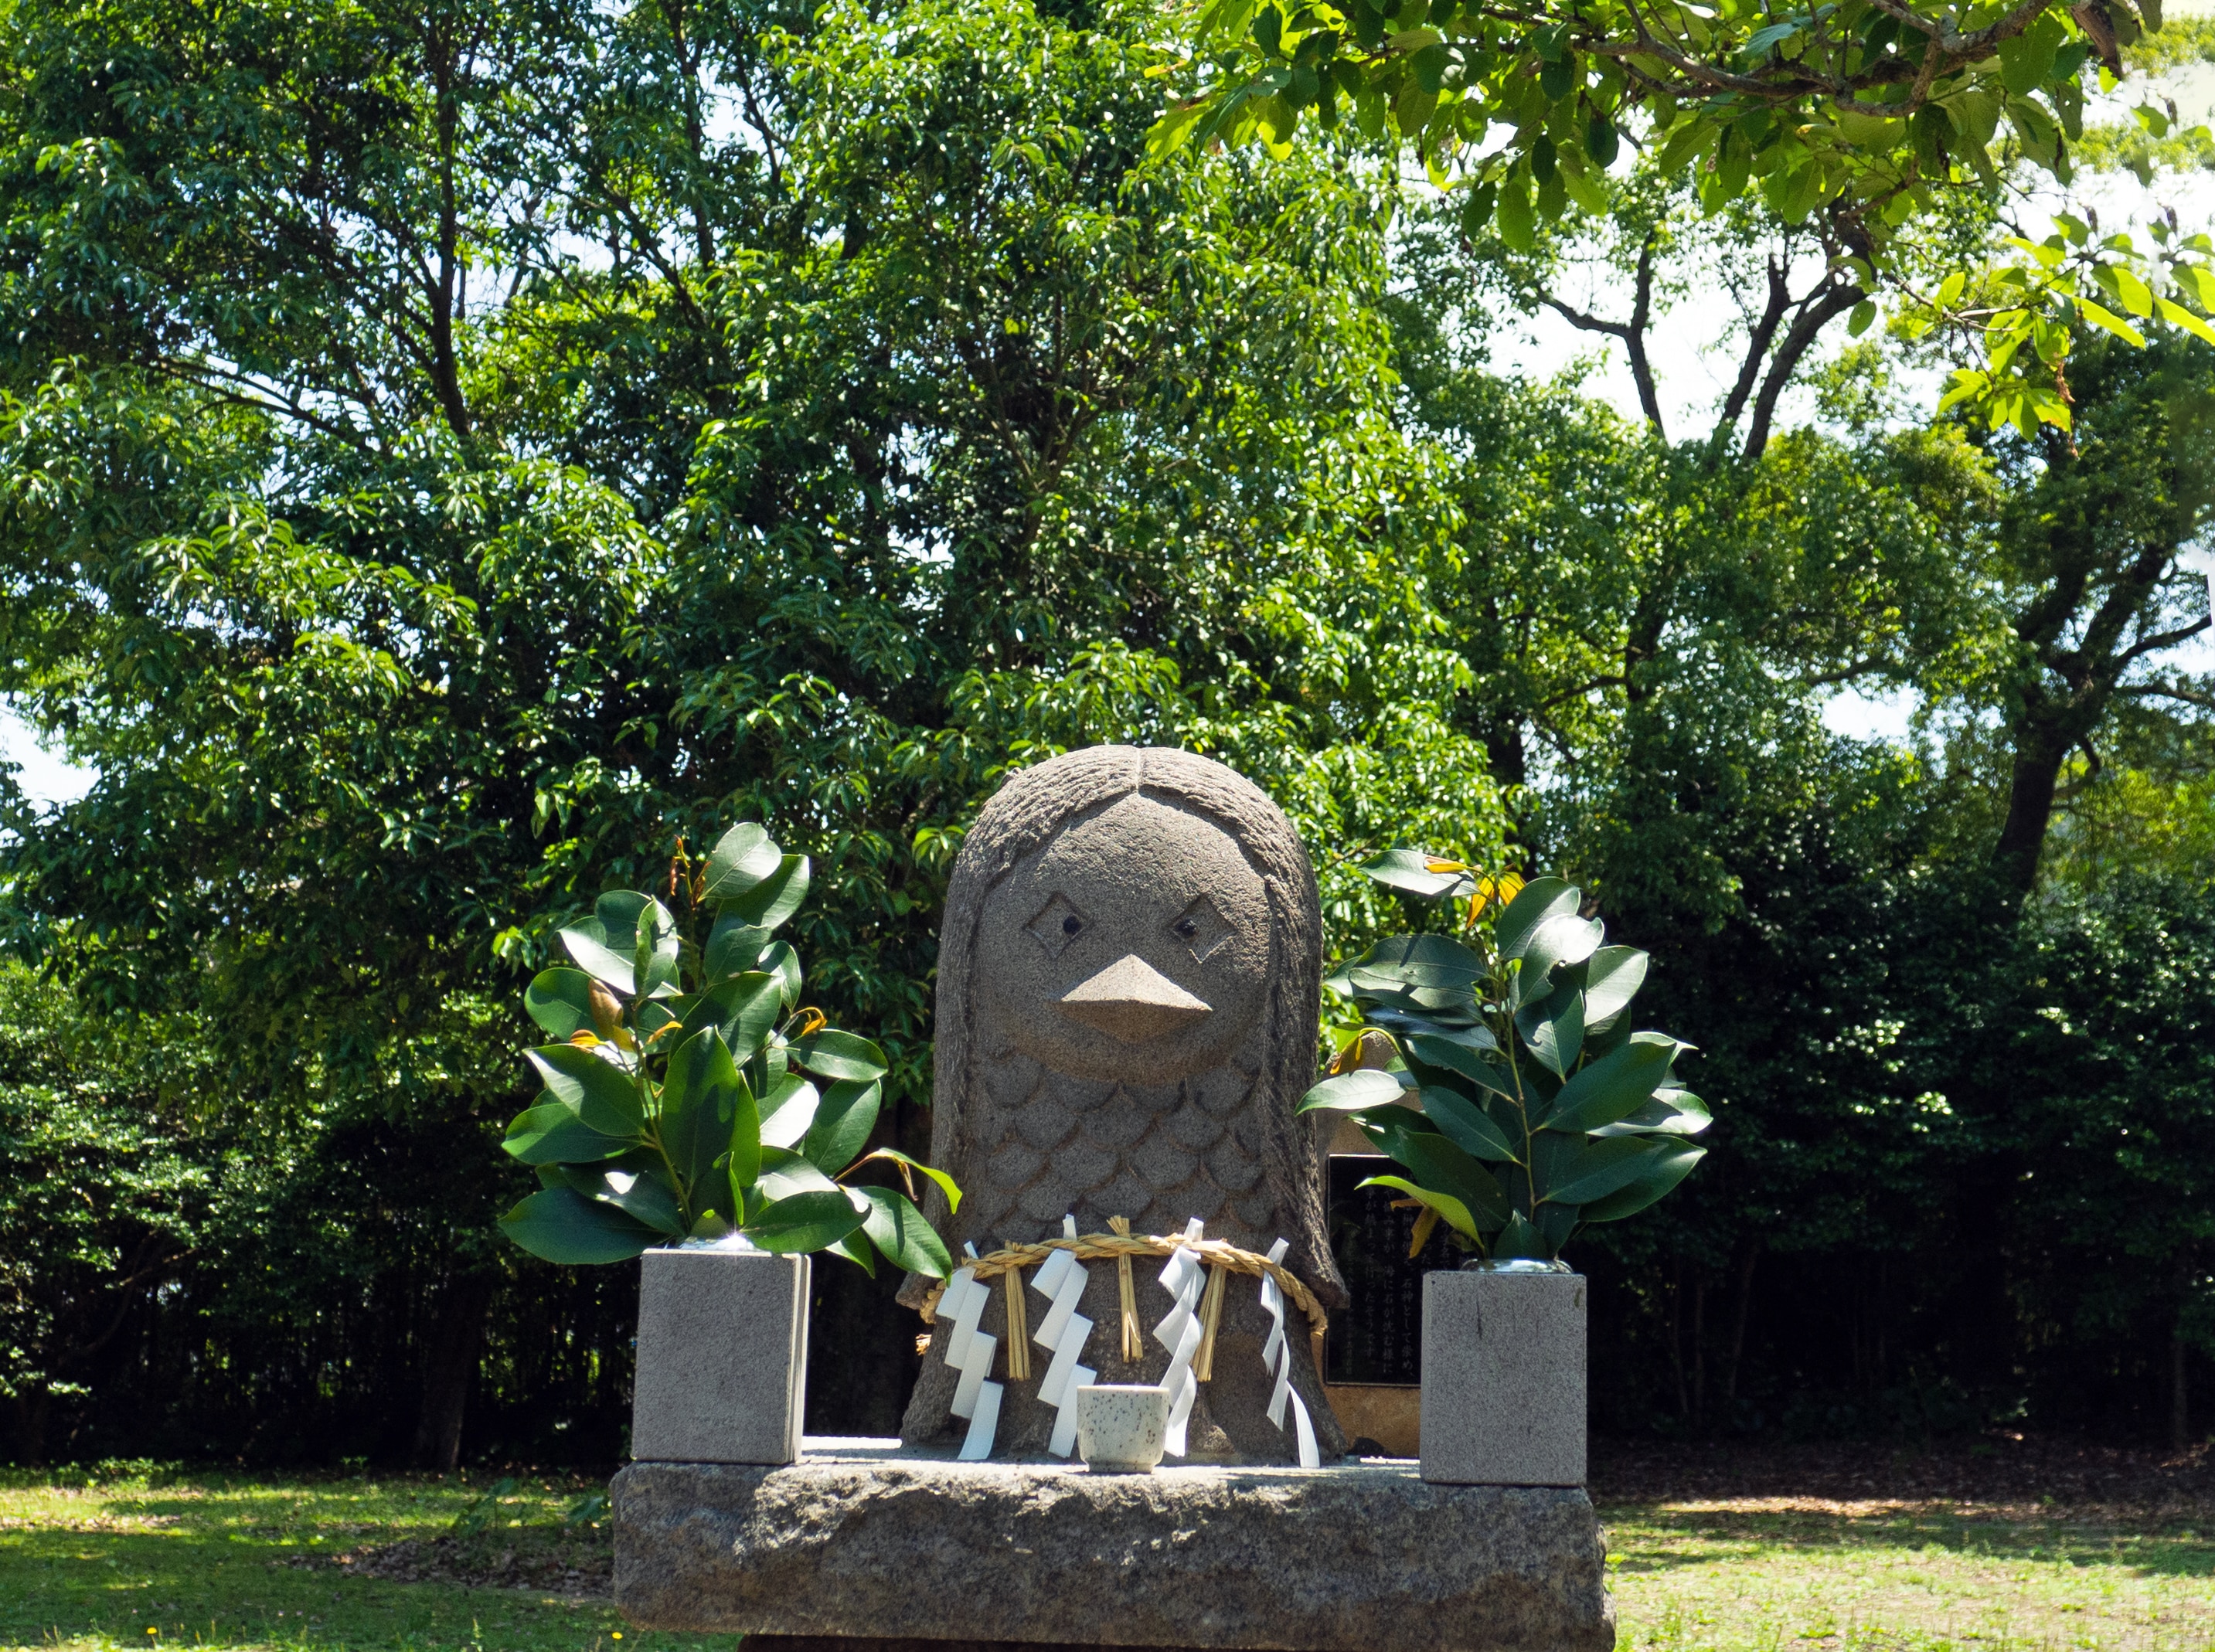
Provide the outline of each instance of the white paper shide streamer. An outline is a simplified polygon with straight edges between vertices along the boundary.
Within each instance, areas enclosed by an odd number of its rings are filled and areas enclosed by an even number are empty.
[[[969,1420],[970,1427],[959,1456],[965,1460],[980,1460],[990,1455],[995,1435],[1003,1385],[988,1380],[999,1338],[978,1328],[980,1317],[990,1299],[991,1288],[976,1278],[973,1266],[958,1270],[942,1294],[937,1311],[940,1317],[951,1319],[952,1327],[944,1355],[947,1365],[961,1374],[950,1406],[951,1416]],[[964,1247],[973,1263],[977,1255],[973,1244]]]
[[[1051,1354],[1038,1390],[1039,1399],[1057,1412],[1047,1450],[1057,1457],[1071,1455],[1077,1434],[1076,1392],[1095,1380],[1095,1370],[1079,1362],[1095,1323],[1076,1311],[1089,1282],[1089,1271],[1071,1250],[1057,1249],[1040,1265],[1028,1284],[1049,1301],[1031,1339]],[[979,1326],[992,1292],[966,1265],[948,1282],[936,1312],[951,1325],[943,1358],[960,1374],[949,1412],[971,1424],[959,1455],[962,1460],[986,1459],[993,1448],[1004,1385],[989,1379],[1000,1340]],[[1172,1299],[1172,1308],[1150,1333],[1171,1356],[1160,1384],[1170,1398],[1165,1452],[1178,1458],[1187,1454],[1188,1421],[1198,1395],[1193,1362],[1206,1333],[1199,1309],[1206,1282],[1206,1266],[1194,1250],[1180,1247],[1157,1277]],[[1289,1408],[1302,1468],[1320,1467],[1319,1452],[1310,1412],[1292,1386],[1292,1349],[1285,1327],[1286,1300],[1276,1280],[1265,1274],[1261,1283],[1260,1302],[1273,1325],[1261,1352],[1266,1368],[1275,1380],[1267,1414],[1273,1425],[1284,1429]],[[1204,1238],[1204,1222],[1193,1217],[1182,1235],[1187,1247]],[[1267,1255],[1271,1263],[1281,1263],[1290,1244],[1280,1237]],[[1064,1217],[1064,1237],[1078,1238],[1074,1215]],[[964,1247],[973,1265],[978,1258],[973,1243]]]
[[[1292,1388],[1292,1347],[1285,1329],[1285,1304],[1283,1291],[1273,1277],[1263,1274],[1259,1300],[1273,1323],[1263,1349],[1264,1366],[1275,1377],[1275,1386],[1267,1413],[1272,1423],[1282,1429],[1288,1402],[1295,1421],[1299,1465],[1309,1469],[1320,1467],[1319,1453],[1310,1416],[1301,1398]],[[1279,1237],[1267,1254],[1271,1263],[1280,1263],[1288,1249],[1288,1240]]]
[[[1170,1402],[1164,1449],[1168,1454],[1181,1457],[1187,1453],[1187,1427],[1197,1395],[1197,1382],[1190,1366],[1203,1337],[1203,1327],[1197,1309],[1205,1283],[1206,1268],[1194,1251],[1181,1247],[1173,1254],[1157,1278],[1174,1300],[1171,1310],[1154,1329],[1152,1335],[1170,1354],[1170,1361],[1159,1385],[1169,1393]],[[1187,1245],[1196,1244],[1204,1234],[1204,1223],[1196,1216],[1189,1221],[1183,1238]]]
[[[1031,1339],[1051,1352],[1051,1361],[1038,1389],[1040,1402],[1056,1408],[1057,1415],[1047,1450],[1055,1456],[1067,1457],[1074,1447],[1077,1432],[1076,1390],[1095,1380],[1096,1371],[1078,1362],[1094,1325],[1089,1319],[1074,1312],[1088,1284],[1088,1269],[1068,1250],[1055,1250],[1039,1267],[1030,1284],[1051,1302]],[[1072,1240],[1079,1236],[1072,1214],[1065,1217],[1064,1235]]]

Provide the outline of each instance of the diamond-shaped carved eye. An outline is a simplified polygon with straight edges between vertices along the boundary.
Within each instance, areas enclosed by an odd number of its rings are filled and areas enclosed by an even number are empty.
[[[1169,927],[1172,934],[1189,949],[1195,960],[1204,962],[1231,938],[1231,927],[1204,895],[1190,904]]]
[[[1089,921],[1064,896],[1058,892],[1024,927],[1045,947],[1050,958],[1058,958],[1089,926]]]

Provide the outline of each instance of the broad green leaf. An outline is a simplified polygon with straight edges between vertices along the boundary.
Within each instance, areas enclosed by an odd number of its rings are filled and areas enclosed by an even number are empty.
[[[1440,1133],[1464,1152],[1482,1160],[1512,1162],[1519,1159],[1519,1150],[1488,1115],[1469,1099],[1443,1087],[1433,1087],[1420,1092],[1424,1113],[1438,1128]]]
[[[689,1194],[688,1202],[695,1211],[721,1207],[730,1171],[740,1172],[758,1153],[761,1132],[755,1100],[718,1031],[709,1028],[692,1034],[671,1056],[662,1090],[659,1126],[662,1144]]]
[[[1451,1227],[1472,1239],[1481,1239],[1481,1234],[1467,1206],[1450,1195],[1420,1187],[1404,1178],[1392,1175],[1381,1175],[1369,1178],[1356,1184],[1358,1189],[1382,1188],[1399,1192],[1433,1210]]]
[[[764,1145],[788,1149],[795,1149],[813,1123],[821,1098],[814,1086],[796,1074],[788,1074],[760,1100],[760,1139]]]
[[[1364,1129],[1424,1185],[1445,1191],[1462,1202],[1480,1225],[1489,1228],[1506,1220],[1510,1208],[1494,1178],[1482,1161],[1461,1149],[1437,1129],[1414,1129],[1398,1120],[1368,1114],[1359,1120]]]
[[[703,973],[709,985],[757,969],[762,951],[770,941],[770,931],[758,926],[749,925],[727,917],[719,917],[711,929],[709,941],[703,955]]]
[[[2144,338],[2138,330],[2101,306],[2088,298],[2078,297],[2074,299],[2077,309],[2085,319],[2122,339],[2135,347],[2144,347]]]
[[[752,971],[721,980],[695,997],[684,1019],[688,1033],[712,1027],[720,1032],[734,1061],[742,1065],[752,1060],[782,1012],[782,989],[776,976]]]
[[[1581,963],[1596,951],[1604,937],[1603,926],[1593,921],[1584,919],[1571,913],[1551,915],[1540,923],[1525,944],[1520,955],[1524,976],[1545,980],[1557,966]]]
[[[628,955],[635,945],[641,919],[650,911],[659,912],[662,920],[669,919],[666,909],[651,896],[639,890],[620,890],[605,892],[597,899],[590,924],[580,927],[617,953]]]
[[[533,1106],[517,1117],[507,1129],[502,1148],[524,1164],[536,1166],[562,1162],[586,1162],[610,1159],[638,1145],[636,1135],[617,1136],[599,1131],[586,1122],[577,1108],[566,1103],[553,1101]]]
[[[1629,1116],[1590,1133],[1600,1138],[1625,1135],[1667,1135],[1681,1136],[1698,1134],[1713,1123],[1710,1111],[1700,1098],[1681,1090],[1663,1089]]]
[[[1531,1053],[1547,1071],[1564,1079],[1575,1066],[1582,1049],[1585,1030],[1585,998],[1581,993],[1572,993],[1561,1010],[1549,1019],[1539,1020],[1525,1031],[1525,1038]]]
[[[881,1079],[889,1068],[881,1050],[874,1043],[856,1035],[827,1028],[795,1041],[790,1046],[792,1061],[819,1076],[837,1080],[871,1080]]]
[[[798,1005],[802,980],[801,966],[796,951],[787,942],[776,941],[764,948],[759,961],[761,968],[778,979],[783,1004],[788,1012]]]
[[[1382,1105],[1399,1099],[1405,1092],[1405,1086],[1397,1074],[1372,1069],[1361,1069],[1322,1080],[1303,1096],[1296,1111],[1300,1113],[1319,1111],[1352,1111]]]
[[[904,1195],[889,1189],[866,1185],[854,1190],[868,1201],[869,1208],[864,1220],[864,1231],[870,1240],[892,1263],[908,1271],[939,1278],[948,1277],[953,1270],[952,1261],[942,1239]]]
[[[1558,1247],[1548,1245],[1544,1236],[1519,1213],[1515,1213],[1503,1225],[1492,1242],[1491,1253],[1494,1258],[1503,1260],[1524,1258],[1552,1260]]]
[[[1603,946],[1593,952],[1585,966],[1586,1027],[1588,1032],[1608,1027],[1629,1003],[1642,986],[1649,964],[1647,953],[1629,946]]]
[[[848,1080],[830,1084],[815,1107],[809,1128],[797,1145],[799,1153],[825,1172],[834,1177],[844,1172],[863,1151],[880,1111],[881,1089],[879,1081]]]
[[[760,1169],[757,1185],[763,1199],[770,1202],[806,1192],[839,1190],[831,1178],[807,1159],[791,1150],[764,1147],[760,1152]]]
[[[1549,1257],[1555,1257],[1580,1225],[1581,1213],[1579,1208],[1572,1205],[1554,1203],[1540,1205],[1533,1214],[1532,1222],[1539,1236],[1542,1247]]]
[[[1350,984],[1381,1019],[1381,1012],[1389,1011],[1427,1020],[1445,1017],[1457,1024],[1476,1019],[1476,1000],[1470,987],[1409,987],[1355,965],[1347,971]]]
[[[565,1184],[587,1197],[611,1206],[668,1238],[682,1238],[686,1231],[676,1194],[667,1181],[667,1172],[650,1152],[633,1152],[619,1164],[563,1167]]]
[[[2102,265],[2096,266],[2103,285],[2114,295],[2130,315],[2142,318],[2151,316],[2153,311],[2153,296],[2144,281],[2131,270],[2120,266]]]
[[[1500,182],[1496,213],[1501,240],[1512,249],[1520,252],[1527,251],[1535,244],[1535,228],[1528,184],[1519,168]]]
[[[825,1249],[863,1227],[865,1215],[844,1190],[832,1188],[826,1190],[807,1190],[778,1198],[758,1212],[740,1231],[762,1249],[779,1253],[805,1253]]]
[[[1427,898],[1466,896],[1475,890],[1475,879],[1467,868],[1420,849],[1394,849],[1365,864],[1361,869],[1374,881]],[[1433,871],[1433,866],[1445,866],[1446,870]]]
[[[1647,1137],[1619,1137],[1593,1141],[1556,1135],[1541,1135],[1534,1144],[1533,1166],[1534,1193],[1537,1201],[1580,1206],[1600,1199],[1638,1180],[1667,1144]]]
[[[1494,940],[1502,959],[1519,958],[1543,923],[1549,918],[1574,915],[1581,901],[1580,890],[1559,878],[1537,878],[1526,884],[1495,920]]]
[[[759,823],[744,823],[731,827],[711,850],[703,888],[707,898],[721,902],[748,893],[780,870],[785,856]]]
[[[641,1044],[657,1054],[666,1050],[682,1027],[683,1017],[697,998],[667,997],[639,1000],[632,1006],[631,1026]],[[664,1033],[664,1028],[673,1030]]]
[[[1642,1211],[1676,1186],[1706,1153],[1706,1149],[1686,1143],[1671,1143],[1654,1160],[1640,1179],[1605,1198],[1583,1207],[1581,1219],[1587,1223],[1619,1220]]]
[[[1440,1023],[1432,1022],[1414,1030],[1472,1051],[1483,1052],[1499,1052],[1500,1047],[1498,1041],[1488,1029],[1481,1024],[1469,1026],[1451,1026]]]
[[[2166,297],[2155,300],[2157,309],[2163,318],[2192,333],[2211,345],[2215,345],[2215,327]]]
[[[678,994],[680,951],[680,938],[672,915],[657,902],[650,902],[640,915],[635,937],[634,974],[641,997],[671,998]]]
[[[567,1185],[545,1188],[526,1197],[500,1220],[500,1227],[512,1241],[537,1257],[561,1264],[592,1264],[624,1261],[640,1255],[660,1237],[656,1231],[609,1204],[589,1199]]]
[[[794,915],[803,902],[811,880],[810,862],[806,855],[788,854],[782,856],[777,869],[741,893],[720,896],[720,912],[747,924],[773,931]]]
[[[1512,1101],[1518,1099],[1514,1080],[1507,1071],[1463,1042],[1426,1032],[1414,1035],[1407,1041],[1410,1055],[1424,1065],[1453,1073]]]
[[[846,1235],[827,1247],[825,1253],[841,1257],[860,1267],[873,1280],[876,1275],[877,1251],[863,1232],[855,1232]]]
[[[961,1190],[952,1177],[944,1172],[915,1159],[894,1148],[880,1147],[867,1154],[867,1160],[885,1160],[905,1166],[928,1178],[938,1186],[948,1201],[949,1213],[957,1212],[962,1197]]]
[[[1359,985],[1364,976],[1385,982],[1414,988],[1439,988],[1466,990],[1488,974],[1483,961],[1471,949],[1447,937],[1426,934],[1389,938],[1375,944],[1347,970]]]
[[[575,1109],[586,1124],[605,1135],[635,1137],[643,1132],[644,1118],[634,1078],[606,1060],[586,1049],[567,1043],[537,1047],[525,1052],[553,1098]]]
[[[580,1031],[597,1033],[597,1025],[591,1011],[589,994],[592,978],[580,970],[557,966],[540,971],[525,990],[525,1009],[534,1022],[556,1040],[566,1041]]]
[[[719,1239],[736,1231],[733,1226],[721,1211],[712,1209],[703,1213],[694,1224],[690,1236],[709,1240]]]
[[[1580,1068],[1565,1085],[1541,1121],[1545,1129],[1580,1135],[1625,1117],[1643,1104],[1661,1084],[1677,1053],[1691,1047],[1660,1034],[1639,1033],[1615,1050]]]
[[[603,982],[626,998],[635,995],[635,977],[632,959],[611,951],[600,937],[580,927],[568,927],[557,932],[565,949],[581,970]]]

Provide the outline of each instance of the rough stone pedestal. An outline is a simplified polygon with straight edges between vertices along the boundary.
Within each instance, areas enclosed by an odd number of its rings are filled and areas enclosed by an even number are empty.
[[[1449,1484],[1581,1487],[1586,1478],[1586,1279],[1569,1271],[1432,1271],[1424,1279],[1420,1435],[1421,1475],[1426,1481]]]
[[[1612,1652],[1615,1631],[1597,1519],[1581,1490],[1430,1485],[1408,1462],[1373,1459],[1319,1469],[1168,1465],[1152,1476],[1097,1475],[1056,1462],[957,1462],[885,1441],[813,1441],[799,1465],[772,1469],[638,1461],[614,1480],[617,1604],[641,1628],[746,1634],[749,1652],[971,1652],[985,1648],[1275,1649],[1279,1652]]]
[[[811,1261],[806,1257],[709,1249],[655,1249],[642,1254],[631,1447],[634,1457],[706,1463],[775,1465],[793,1463],[799,1455],[803,1423]]]

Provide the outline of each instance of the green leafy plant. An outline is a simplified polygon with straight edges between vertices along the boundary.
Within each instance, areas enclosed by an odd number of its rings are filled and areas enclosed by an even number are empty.
[[[694,927],[709,923],[704,940],[683,932],[672,910],[649,894],[623,890],[602,895],[589,918],[559,932],[573,965],[543,970],[526,989],[526,1011],[555,1041],[525,1052],[545,1088],[507,1129],[505,1150],[536,1170],[543,1186],[501,1219],[508,1237],[532,1254],[562,1263],[626,1261],[657,1243],[740,1233],[763,1251],[836,1252],[874,1272],[878,1253],[902,1269],[942,1277],[951,1271],[947,1250],[912,1203],[913,1173],[931,1178],[958,1208],[960,1193],[950,1178],[890,1147],[867,1148],[880,1111],[886,1058],[871,1041],[829,1027],[819,1011],[799,1006],[802,968],[794,947],[772,934],[800,909],[810,883],[810,861],[782,852],[759,825],[733,826],[703,862],[678,852],[671,869],[671,898],[683,896]],[[847,1178],[872,1160],[895,1165],[909,1190],[848,1184]]]
[[[1580,1226],[1623,1218],[1647,1207],[1679,1183],[1705,1152],[1687,1140],[1711,1123],[1708,1108],[1677,1081],[1674,1063],[1690,1047],[1663,1033],[1633,1030],[1628,1010],[1647,973],[1647,954],[1625,945],[1605,946],[1603,925],[1580,915],[1581,890],[1560,878],[1483,878],[1459,862],[1405,848],[1388,853],[1364,868],[1378,881],[1422,898],[1467,902],[1465,940],[1435,933],[1387,938],[1332,975],[1325,984],[1353,1014],[1334,1028],[1328,1074],[1303,1098],[1300,1111],[1347,1111],[1370,1139],[1410,1174],[1371,1177],[1360,1185],[1387,1188],[1419,1204],[1417,1250],[1443,1221],[1464,1247],[1494,1258],[1555,1257]]]

